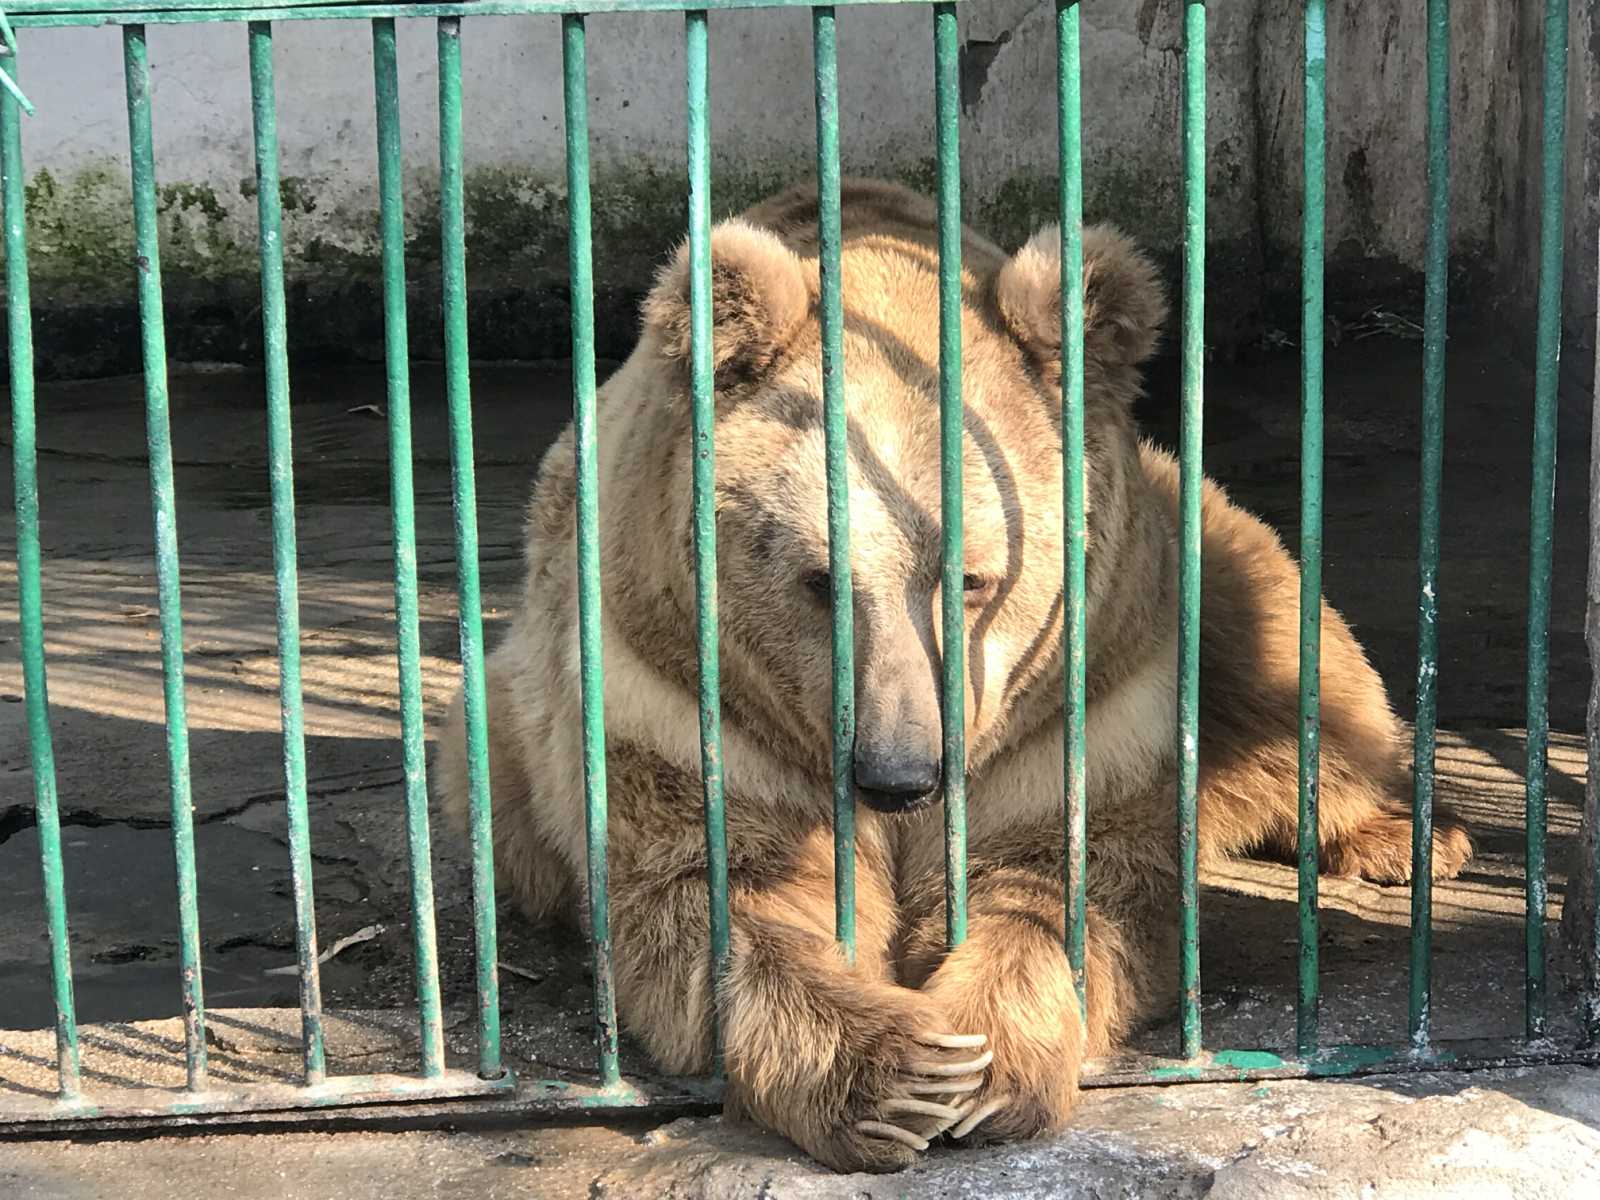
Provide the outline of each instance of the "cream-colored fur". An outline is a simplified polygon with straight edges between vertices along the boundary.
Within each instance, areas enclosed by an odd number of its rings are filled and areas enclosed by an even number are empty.
[[[939,496],[937,255],[933,206],[898,187],[854,180],[844,186],[843,298],[857,654],[858,863],[858,952],[851,966],[833,945],[828,585],[814,190],[791,190],[716,228],[712,241],[724,743],[733,962],[716,997],[710,980],[696,701],[686,257],[678,255],[648,299],[639,346],[598,397],[598,438],[612,929],[620,1019],[666,1072],[704,1071],[711,1062],[714,1005],[724,1025],[729,1104],[839,1169],[898,1169],[940,1132],[1015,1138],[1061,1127],[1075,1100],[1079,1066],[1173,996],[1176,464],[1137,440],[1129,409],[1165,312],[1154,270],[1120,234],[1103,227],[1085,233],[1086,343],[1089,917],[1085,1014],[1061,950],[1061,518],[1058,234],[1047,229],[1011,258],[969,231],[963,246],[964,453],[970,905],[967,942],[945,951],[940,806],[917,794],[940,756]],[[488,671],[496,859],[500,881],[533,919],[584,914],[585,838],[575,560],[573,436],[569,428],[542,463],[529,513],[526,595]],[[1207,859],[1243,852],[1286,854],[1294,844],[1298,573],[1274,534],[1209,484],[1204,499],[1200,852]],[[1399,729],[1377,677],[1339,614],[1324,607],[1321,832],[1326,868],[1402,883],[1411,863]],[[460,815],[467,793],[460,701],[443,731],[434,778],[446,804]],[[1437,822],[1435,870],[1453,874],[1471,852],[1464,831],[1446,816]]]

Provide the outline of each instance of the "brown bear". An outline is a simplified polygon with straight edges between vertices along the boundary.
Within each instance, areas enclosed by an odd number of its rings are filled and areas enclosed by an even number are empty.
[[[842,270],[857,664],[858,951],[851,965],[835,945],[830,766],[830,631],[815,189],[791,189],[714,228],[712,248],[722,700],[732,936],[731,964],[720,990],[711,981],[700,782],[691,530],[688,269],[680,252],[647,299],[639,345],[598,396],[598,440],[612,932],[620,1019],[666,1073],[701,1073],[712,1065],[714,1012],[723,1025],[728,1110],[754,1118],[836,1169],[897,1170],[940,1135],[1014,1138],[1062,1128],[1074,1105],[1082,1060],[1102,1053],[1175,995],[1176,463],[1138,440],[1130,410],[1165,313],[1158,276],[1129,242],[1106,226],[1086,231],[1088,1011],[1080,1011],[1062,939],[1062,518],[1058,231],[1047,228],[1012,257],[969,230],[962,247],[967,732],[970,854],[969,936],[954,952],[945,948],[941,771],[937,216],[929,201],[883,182],[844,185]],[[573,434],[570,427],[542,460],[530,509],[523,605],[487,668],[497,878],[533,920],[578,910],[586,864],[576,596]],[[1288,854],[1295,837],[1298,571],[1274,533],[1209,484],[1204,495],[1199,850],[1203,862],[1234,853]],[[1399,727],[1380,681],[1342,618],[1323,607],[1321,846],[1324,869],[1396,884],[1409,878],[1408,774]],[[436,781],[448,808],[465,811],[464,733],[459,699],[442,736]],[[1464,829],[1446,816],[1435,824],[1435,872],[1451,876],[1472,853]]]

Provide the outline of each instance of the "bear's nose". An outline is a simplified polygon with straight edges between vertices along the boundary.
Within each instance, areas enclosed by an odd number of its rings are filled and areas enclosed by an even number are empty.
[[[854,774],[863,802],[873,809],[884,812],[903,812],[922,807],[934,798],[941,783],[941,765],[938,759],[915,754],[876,751],[870,748],[858,747],[854,760]]]

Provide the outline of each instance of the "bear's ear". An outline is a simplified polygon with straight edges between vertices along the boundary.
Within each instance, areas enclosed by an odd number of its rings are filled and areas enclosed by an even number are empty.
[[[798,257],[772,233],[736,219],[717,224],[711,236],[712,360],[718,376],[759,377],[771,364],[809,312],[810,299],[805,272]],[[654,333],[662,353],[670,360],[687,365],[691,351],[690,277],[688,244],[683,245],[662,270],[642,309],[646,329]]]
[[[1138,367],[1152,353],[1166,314],[1166,302],[1156,270],[1130,239],[1108,225],[1087,227],[1084,234],[1085,360],[1107,369]],[[994,295],[1001,315],[1013,335],[1044,367],[1058,361],[1061,352],[1060,227],[1052,224],[1038,232],[997,272]]]

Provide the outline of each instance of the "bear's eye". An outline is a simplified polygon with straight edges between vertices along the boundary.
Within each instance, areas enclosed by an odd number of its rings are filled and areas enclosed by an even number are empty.
[[[831,603],[832,594],[830,573],[825,570],[814,570],[806,573],[801,580],[803,586],[813,599],[820,603],[827,604]]]

